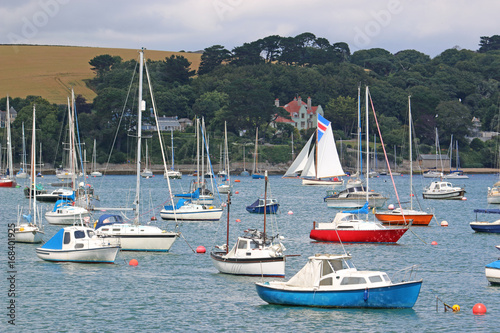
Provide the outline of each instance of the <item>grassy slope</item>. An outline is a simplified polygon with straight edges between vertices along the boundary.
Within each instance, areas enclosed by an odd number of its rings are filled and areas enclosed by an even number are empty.
[[[90,68],[89,61],[96,56],[104,54],[119,55],[123,60],[138,59],[138,50],[132,49],[122,49],[86,47],[52,46],[21,45],[17,46],[9,45],[0,45],[0,71],[1,75],[0,86],[0,96],[20,97],[24,98],[29,95],[41,96],[52,103],[65,104],[72,86],[75,90],[75,94],[82,94],[90,103],[95,96],[94,92],[86,87],[84,80],[94,77],[94,73]],[[153,60],[163,60],[173,54],[185,56],[191,63],[191,69],[198,69],[201,54],[145,50],[145,58]]]

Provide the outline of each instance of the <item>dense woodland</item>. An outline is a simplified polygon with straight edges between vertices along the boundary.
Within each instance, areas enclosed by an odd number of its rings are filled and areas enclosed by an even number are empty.
[[[209,135],[212,159],[217,163],[223,136],[224,121],[227,121],[230,144],[230,159],[237,162],[243,160],[243,145],[249,146],[245,151],[247,166],[251,163],[255,130],[258,126],[261,144],[260,161],[283,163],[291,160],[291,136],[293,131],[295,152],[303,146],[310,133],[300,133],[290,125],[271,126],[276,115],[287,116],[283,109],[275,107],[274,102],[278,97],[282,105],[300,96],[304,99],[311,97],[314,105],[321,105],[332,124],[337,143],[342,142],[344,153],[352,146],[357,123],[358,87],[369,86],[384,141],[390,153],[397,146],[398,158],[408,158],[408,98],[410,94],[416,139],[420,153],[434,153],[435,128],[438,129],[440,146],[445,154],[452,137],[459,142],[462,167],[497,167],[498,141],[469,140],[473,117],[480,118],[482,131],[499,131],[500,36],[480,37],[477,51],[455,48],[445,50],[434,58],[415,50],[404,50],[393,54],[384,49],[376,48],[351,52],[347,43],[331,43],[310,33],[304,33],[294,37],[271,36],[228,50],[218,44],[204,50],[198,71],[192,70],[187,59],[181,56],[173,56],[162,61],[147,61],[159,115],[187,118],[204,117]],[[78,131],[90,157],[93,141],[97,139],[98,162],[123,163],[134,159],[134,138],[132,134],[136,121],[137,85],[137,61],[124,61],[118,57],[103,55],[88,60],[96,76],[86,83],[98,94],[92,102],[77,96]],[[19,112],[13,127],[14,154],[17,163],[22,158],[21,123],[30,124],[32,105],[36,103],[38,135],[43,145],[43,161],[58,166],[62,160],[62,142],[66,141],[67,105],[53,105],[41,97],[29,96],[25,99],[11,97],[10,104]],[[174,133],[176,163],[192,163],[196,151],[193,127],[184,132]],[[153,134],[150,145],[153,163],[162,163],[157,139]],[[145,87],[144,98],[151,108],[149,93]],[[143,121],[153,121],[147,111]],[[170,133],[165,133],[165,141],[170,144]],[[32,135],[26,130],[27,143]],[[7,105],[4,97],[0,105]]]

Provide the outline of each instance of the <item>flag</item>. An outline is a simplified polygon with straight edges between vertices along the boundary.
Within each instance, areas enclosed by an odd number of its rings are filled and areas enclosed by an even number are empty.
[[[318,113],[317,126],[317,135],[318,137],[317,142],[319,142],[325,132],[327,128],[330,124],[330,121],[326,120],[324,117],[319,114]]]

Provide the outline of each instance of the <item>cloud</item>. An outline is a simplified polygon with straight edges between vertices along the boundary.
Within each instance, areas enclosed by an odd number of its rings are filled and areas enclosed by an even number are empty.
[[[415,49],[433,57],[445,50],[456,45],[473,50],[477,49],[480,36],[497,35],[496,16],[500,9],[500,2],[485,0],[470,1],[462,0],[425,0],[345,1],[253,0],[195,0],[175,1],[171,0],[129,1],[26,0],[22,1],[5,1],[0,4],[0,14],[3,20],[0,30],[0,42],[5,44],[17,42],[40,44],[95,46],[129,48],[145,47],[160,50],[200,50],[218,43],[229,49],[272,35],[293,36],[306,32],[328,39],[331,43],[342,42],[348,43],[352,51],[367,48],[384,48],[393,53],[406,49]]]

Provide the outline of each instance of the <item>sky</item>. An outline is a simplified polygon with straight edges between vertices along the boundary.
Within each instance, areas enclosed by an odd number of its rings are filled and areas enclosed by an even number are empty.
[[[360,49],[383,48],[393,53],[411,48],[433,57],[450,48],[477,50],[480,37],[500,34],[498,15],[500,11],[500,1],[493,0],[271,0],[67,0],[17,0],[0,2],[0,44],[29,44],[103,47],[137,49],[144,47],[151,50],[176,51],[198,51],[214,45],[221,45],[230,51],[235,47],[273,35],[292,37],[305,32],[313,33],[316,37],[326,38],[331,43],[344,42],[348,44],[352,53]]]

